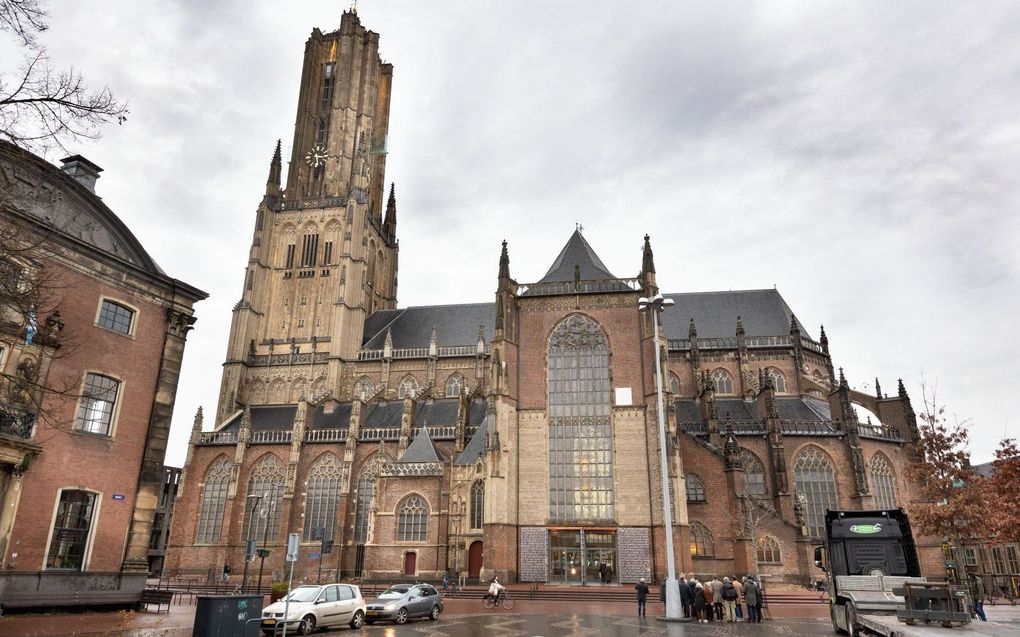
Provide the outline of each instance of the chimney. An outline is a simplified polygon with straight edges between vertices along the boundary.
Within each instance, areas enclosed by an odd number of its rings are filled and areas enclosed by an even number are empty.
[[[100,173],[104,170],[80,155],[72,155],[61,160],[62,164],[61,170],[66,174],[72,177],[92,192],[95,193],[95,185]]]

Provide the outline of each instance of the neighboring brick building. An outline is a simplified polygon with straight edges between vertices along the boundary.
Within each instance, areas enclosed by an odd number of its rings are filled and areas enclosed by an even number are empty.
[[[2,320],[0,327],[0,491],[0,602],[4,607],[125,603],[137,600],[147,574],[150,530],[162,486],[164,456],[186,335],[194,322],[193,304],[206,294],[163,273],[127,228],[93,191],[100,169],[79,156],[66,158],[62,170],[22,149],[0,141],[0,231],[5,239],[0,261],[4,274]],[[29,308],[12,301],[20,291],[30,290]]]
[[[498,260],[493,303],[397,308],[396,202],[393,190],[382,207],[385,150],[392,68],[378,56],[378,35],[363,28],[355,14],[345,12],[338,32],[314,32],[306,45],[293,153],[285,192],[280,186],[282,159],[277,147],[255,229],[241,297],[235,308],[214,430],[205,432],[196,418],[166,564],[168,573],[217,575],[225,563],[239,576],[247,538],[273,550],[266,566],[281,577],[286,533],[301,532],[305,540],[295,577],[315,576],[320,527],[337,548],[323,560],[326,576],[437,577],[444,571],[528,581],[598,582],[601,563],[611,567],[613,581],[629,582],[665,571],[651,317],[638,311],[638,298],[659,292],[650,242],[645,235],[638,277],[613,276],[580,233],[575,231],[540,282],[519,285],[511,276],[506,243]],[[906,503],[915,492],[904,471],[918,434],[911,405],[901,383],[895,397],[856,393],[834,369],[824,330],[813,340],[776,290],[669,294],[676,303],[661,316],[668,413],[670,470],[681,571],[729,574],[754,570],[801,583],[818,577],[810,555],[826,506],[865,508]],[[941,557],[925,544],[927,570],[941,568]],[[859,422],[855,405],[876,418]]]

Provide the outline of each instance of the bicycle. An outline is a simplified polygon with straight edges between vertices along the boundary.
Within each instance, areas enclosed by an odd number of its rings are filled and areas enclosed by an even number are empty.
[[[494,599],[487,594],[483,599],[483,608],[490,609],[502,604],[503,608],[509,610],[513,609],[515,602],[510,596],[508,591],[504,590],[499,593],[498,599]]]

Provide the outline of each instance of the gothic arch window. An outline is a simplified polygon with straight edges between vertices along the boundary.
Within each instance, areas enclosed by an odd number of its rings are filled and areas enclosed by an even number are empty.
[[[427,537],[429,509],[423,498],[417,494],[413,494],[404,500],[398,510],[398,541],[425,541]]]
[[[449,398],[457,397],[460,395],[464,385],[464,377],[458,373],[455,373],[450,375],[446,382],[445,391],[445,396]]]
[[[281,511],[285,489],[284,478],[284,466],[274,454],[265,454],[253,467],[248,481],[247,496],[260,496],[259,504],[255,512],[254,526],[249,535],[249,528],[252,523],[252,506],[245,505],[245,520],[241,537],[277,540],[280,532]]]
[[[767,494],[767,489],[764,465],[757,455],[745,448],[741,448],[740,455],[745,475],[745,485],[747,493],[754,496],[762,496]]]
[[[777,540],[773,536],[765,535],[758,539],[756,549],[757,562],[762,563],[781,563],[781,556],[780,547]]]
[[[605,333],[595,320],[580,314],[572,314],[555,326],[549,339],[547,362],[547,404],[549,424],[549,516],[554,521],[608,521],[614,518],[612,439],[610,417],[609,343]]]
[[[319,377],[314,382],[312,386],[312,399],[317,401],[324,397],[327,393],[326,386],[326,377]]]
[[[472,486],[470,496],[470,529],[475,530],[482,529],[483,523],[484,501],[484,481],[478,480]]]
[[[265,401],[265,383],[256,379],[251,382],[248,392],[252,402],[259,403]]]
[[[797,498],[804,497],[805,514],[810,538],[817,539],[824,537],[825,514],[827,510],[837,509],[838,499],[836,489],[835,475],[832,464],[824,452],[817,447],[809,446],[800,452],[794,465]]]
[[[733,380],[730,374],[724,369],[718,368],[712,372],[711,377],[713,384],[716,393],[723,394],[733,394]]]
[[[413,398],[416,396],[418,389],[418,384],[416,380],[413,376],[408,375],[401,380],[398,389],[398,399]]]
[[[324,528],[323,537],[329,539],[334,537],[338,504],[342,479],[342,468],[340,460],[335,454],[327,452],[317,459],[309,472],[306,487],[304,538],[313,538],[315,528]]]
[[[307,397],[307,384],[304,378],[299,378],[293,382],[289,398],[290,403],[295,403]]]
[[[700,477],[690,472],[686,477],[686,496],[688,502],[706,502],[706,494],[704,484]]]
[[[876,509],[892,509],[897,507],[897,496],[895,482],[895,474],[891,464],[884,454],[875,452],[871,464],[871,481]]]
[[[765,373],[768,374],[772,382],[773,387],[776,393],[786,393],[787,391],[785,377],[783,373],[778,369],[774,367],[767,368]]]
[[[224,512],[231,472],[231,464],[226,457],[220,456],[209,468],[205,475],[197,534],[195,543],[218,543],[221,539],[222,527]]]
[[[286,393],[286,384],[281,378],[273,381],[270,387],[270,391],[269,402],[277,404],[284,402]]]
[[[692,557],[710,557],[714,556],[714,539],[708,528],[702,522],[692,521],[689,526],[690,540],[690,553]]]
[[[355,517],[354,540],[356,544],[363,544],[367,542],[368,536],[368,530],[375,490],[376,481],[380,468],[389,460],[386,456],[380,453],[373,456],[363,464],[357,488]]]
[[[679,395],[680,391],[680,381],[676,374],[670,373],[669,376],[669,391],[675,395]]]
[[[363,376],[356,382],[354,389],[354,396],[363,401],[367,401],[371,396],[375,394],[375,387],[373,382],[368,376]]]

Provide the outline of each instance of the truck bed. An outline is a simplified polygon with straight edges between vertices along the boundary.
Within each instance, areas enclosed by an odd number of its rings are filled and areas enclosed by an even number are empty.
[[[926,625],[922,621],[912,627],[901,621],[894,615],[859,613],[857,617],[857,624],[886,637],[977,637],[981,636],[1008,637],[1020,637],[1020,629],[1013,625],[992,621],[986,622],[974,621],[968,624],[951,628],[944,628],[936,623]]]

